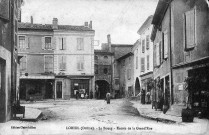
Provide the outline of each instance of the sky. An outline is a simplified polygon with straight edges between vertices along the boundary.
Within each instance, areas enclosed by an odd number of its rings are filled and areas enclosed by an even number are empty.
[[[67,25],[84,25],[84,22],[88,22],[92,21],[93,27],[95,31],[95,40],[99,40],[100,44],[107,42],[107,34],[111,34],[111,42],[114,44],[134,44],[139,37],[137,31],[147,18],[149,16],[154,14],[157,4],[158,0],[24,0],[24,4],[22,7],[22,22],[30,22],[30,16],[33,16],[33,22],[43,24],[51,24],[53,18],[58,18],[58,24]]]

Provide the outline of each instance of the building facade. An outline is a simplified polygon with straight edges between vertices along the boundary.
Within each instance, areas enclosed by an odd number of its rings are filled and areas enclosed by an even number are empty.
[[[130,52],[121,57],[117,59],[118,63],[119,71],[120,89],[121,97],[130,97],[134,96],[134,87],[133,83],[134,77],[134,71],[133,73],[134,67],[134,56],[132,52]]]
[[[104,99],[106,97],[106,93],[109,92],[110,92],[110,90],[112,82],[112,67],[113,53],[111,52],[109,52],[109,50],[102,49],[100,50],[95,50],[94,54],[95,54],[94,60],[95,60],[95,90],[96,96],[94,96],[98,99]]]
[[[18,22],[20,9],[22,2],[21,0],[4,0],[0,1],[0,111],[0,122],[5,122],[11,119],[12,117],[12,112],[11,108],[13,104],[17,101],[17,77],[16,75],[18,62],[17,47],[17,32],[18,34],[17,24]]]
[[[151,94],[153,89],[152,87],[153,77],[153,43],[152,43],[150,38],[151,36],[153,26],[151,24],[153,18],[152,14],[151,17],[150,15],[136,33],[138,33],[140,37],[137,43],[138,45],[137,50],[135,50],[136,57],[135,55],[136,70],[138,67],[139,69],[140,74],[139,77],[141,89],[145,97],[145,101],[146,103],[150,103],[151,102],[150,97]],[[137,83],[137,81],[138,75],[135,82]],[[137,85],[136,83],[135,85]]]
[[[94,87],[94,57],[93,46],[92,42],[94,39],[94,31],[90,26],[92,25],[84,26],[58,25],[58,19],[56,18],[53,19],[52,24],[45,24],[45,25],[33,23],[33,17],[30,23],[19,23],[19,51],[18,55],[22,57],[20,61],[20,98],[27,100],[31,98],[42,99],[70,99],[71,97],[75,97],[75,90],[85,89],[85,93],[89,94]]]
[[[154,27],[153,32],[152,38],[154,42],[156,60],[154,72],[154,76],[156,79],[159,75],[159,85],[162,91],[164,96],[164,100],[168,102],[171,106],[170,110],[179,110],[179,116],[181,113],[181,109],[185,107],[188,102],[193,109],[197,112],[201,111],[204,115],[208,110],[208,54],[209,56],[208,47],[208,38],[205,38],[209,35],[208,28],[209,21],[208,18],[208,5],[206,1],[196,0],[189,0],[169,1],[163,0],[165,1],[159,1],[155,13],[153,20]],[[163,15],[160,13],[166,13]]]
[[[21,56],[20,63],[20,99],[24,99],[29,100],[33,95],[37,96],[34,98],[43,99],[53,99],[54,97],[53,91],[54,91],[53,87],[55,78],[53,72],[54,74],[53,64],[54,58],[54,54],[55,44],[51,41],[53,41],[53,31],[50,26],[38,24],[34,24],[33,22],[33,18],[31,16],[31,22],[29,23],[19,23],[19,28],[18,26],[19,31],[18,36],[18,54],[20,58]]]
[[[54,36],[56,44],[56,48],[54,52],[54,71],[56,79],[55,80],[55,98],[62,98],[67,99],[71,98],[76,97],[76,91],[80,91],[83,90],[85,94],[89,95],[95,91],[94,87],[95,82],[94,73],[94,46],[93,44],[95,32],[92,29],[92,21],[88,26],[88,22],[85,22],[85,25],[80,27],[76,26],[62,25],[58,25],[58,21],[55,17],[53,20],[53,24]]]

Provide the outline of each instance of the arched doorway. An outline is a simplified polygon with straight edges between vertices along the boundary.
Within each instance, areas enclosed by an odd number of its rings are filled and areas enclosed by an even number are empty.
[[[139,94],[140,92],[140,83],[138,78],[137,76],[135,83],[135,96]]]
[[[103,80],[97,80],[95,83],[98,88],[96,89],[98,89],[97,94],[96,98],[97,97],[99,99],[105,99],[106,95],[106,93],[110,90],[109,87],[109,83],[107,81]]]

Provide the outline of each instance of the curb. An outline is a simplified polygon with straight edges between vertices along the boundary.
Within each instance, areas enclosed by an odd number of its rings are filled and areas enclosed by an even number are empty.
[[[38,117],[33,119],[29,119],[25,118],[21,119],[21,121],[27,121],[32,122],[36,122],[41,119],[43,115],[42,112],[38,115]]]

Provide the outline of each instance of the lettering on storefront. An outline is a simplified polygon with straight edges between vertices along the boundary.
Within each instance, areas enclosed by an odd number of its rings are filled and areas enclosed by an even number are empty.
[[[196,65],[191,68],[195,69],[203,67],[209,66],[209,63],[203,63],[205,64],[197,65]]]
[[[184,86],[185,85],[181,84],[178,86],[178,90],[183,90],[184,88]]]

